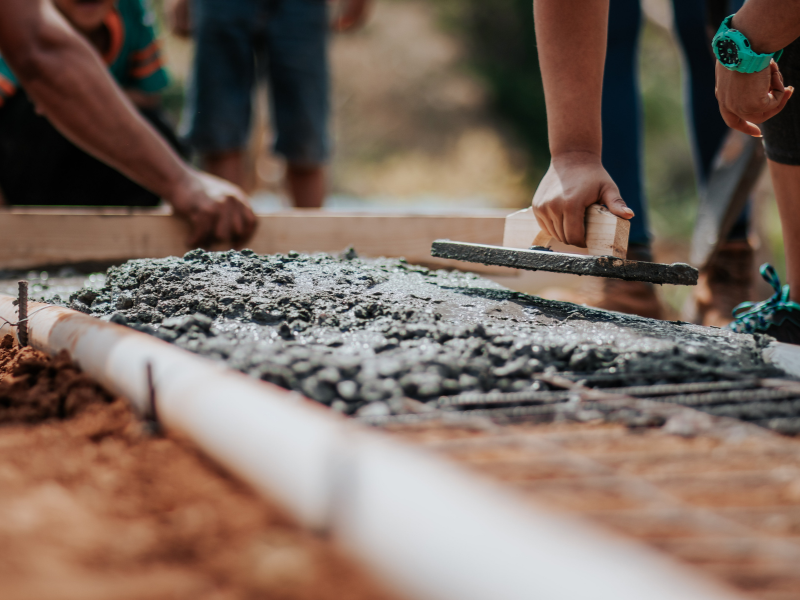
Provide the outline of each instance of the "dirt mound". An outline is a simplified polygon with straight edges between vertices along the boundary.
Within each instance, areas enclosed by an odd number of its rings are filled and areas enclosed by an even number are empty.
[[[0,342],[0,424],[15,423],[33,423],[54,418],[64,419],[78,413],[89,405],[110,402],[111,398],[104,390],[83,374],[72,364],[66,351],[52,358],[29,347],[19,348],[14,342],[12,336],[6,335]]]
[[[282,512],[215,467],[185,442],[149,436],[123,400],[115,400],[71,366],[63,355],[54,360],[30,349],[16,349],[6,338],[0,349],[0,486],[0,596],[5,600],[153,600],[183,598],[206,600],[273,598],[291,600],[369,600],[390,598],[328,542],[300,530]]]

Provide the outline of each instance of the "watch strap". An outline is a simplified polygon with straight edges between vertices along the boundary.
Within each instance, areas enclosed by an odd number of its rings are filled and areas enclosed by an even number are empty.
[[[732,20],[735,15],[731,15],[723,20],[715,36],[713,43],[715,47],[717,39],[728,32],[735,32],[736,36],[746,42],[746,48],[739,48],[739,64],[735,66],[721,63],[727,69],[749,74],[759,72],[767,68],[773,59],[777,62],[783,54],[783,48],[775,53],[765,54],[757,54],[751,49],[750,44],[746,37],[739,31],[732,28]]]
[[[768,67],[773,57],[772,53],[768,55],[758,54],[754,54],[752,55],[748,55],[740,56],[740,64],[735,69],[736,71],[749,74],[759,72]]]

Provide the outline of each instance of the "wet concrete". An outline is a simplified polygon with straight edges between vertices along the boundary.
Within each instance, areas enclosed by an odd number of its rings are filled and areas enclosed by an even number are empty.
[[[543,388],[532,376],[545,370],[620,373],[684,373],[686,380],[701,380],[716,370],[734,372],[763,369],[759,338],[691,325],[637,318],[543,299],[511,291],[472,274],[431,270],[394,259],[360,259],[350,250],[341,256],[296,254],[259,256],[250,251],[213,253],[195,250],[180,258],[135,260],[109,270],[103,287],[81,289],[65,302],[75,309],[139,329],[257,377],[297,391],[344,412],[376,415],[407,410],[408,398],[423,402],[463,392],[517,391]]]

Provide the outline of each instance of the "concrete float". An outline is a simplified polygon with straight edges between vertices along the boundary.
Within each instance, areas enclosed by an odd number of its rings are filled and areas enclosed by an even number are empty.
[[[128,398],[142,414],[148,411],[151,397],[147,371],[151,364],[158,414],[163,426],[189,436],[206,454],[261,492],[280,502],[303,526],[333,534],[378,576],[409,598],[424,600],[608,599],[621,600],[729,600],[739,596],[647,548],[605,532],[581,521],[533,507],[507,490],[429,454],[362,427],[296,394],[235,372],[148,335],[67,309],[39,303],[29,303],[29,337],[32,347],[53,354],[66,350],[81,368],[111,392]],[[14,323],[18,315],[11,296],[0,295],[0,317]],[[2,324],[0,334],[17,333],[9,324]]]

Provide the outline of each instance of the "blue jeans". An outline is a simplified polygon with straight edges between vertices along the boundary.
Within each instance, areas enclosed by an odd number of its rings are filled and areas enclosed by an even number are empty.
[[[292,163],[312,166],[324,163],[331,152],[328,131],[329,105],[329,72],[327,58],[328,20],[326,0],[192,0],[192,15],[196,45],[196,54],[188,91],[182,129],[192,147],[203,154],[244,149],[250,130],[253,91],[259,78],[266,78],[269,85],[272,122],[276,135],[273,149]]]
[[[608,45],[602,98],[603,164],[620,189],[621,196],[636,215],[631,221],[630,244],[649,244],[650,237],[643,181],[643,137],[641,100],[638,88],[637,63],[637,50],[642,23],[642,15],[639,0],[610,0]],[[675,25],[687,68],[685,79],[686,102],[691,141],[697,179],[700,188],[705,184],[710,173],[713,160],[729,129],[721,118],[715,95],[715,65],[706,28],[706,4],[704,0],[673,0]],[[734,227],[730,237],[746,237],[748,217],[746,210]],[[734,13],[738,6],[732,6],[730,13]]]

